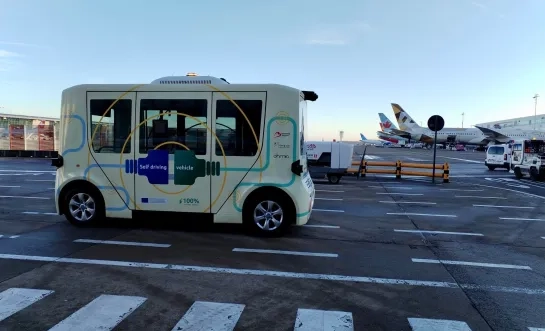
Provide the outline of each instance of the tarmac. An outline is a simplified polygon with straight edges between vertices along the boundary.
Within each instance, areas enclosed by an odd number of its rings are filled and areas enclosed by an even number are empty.
[[[316,179],[316,199],[311,219],[306,226],[294,228],[283,238],[263,238],[247,236],[238,226],[216,226],[205,229],[185,226],[159,225],[156,220],[136,223],[114,221],[103,227],[76,229],[54,211],[54,170],[47,160],[0,158],[0,330],[118,330],[532,330],[545,327],[545,183],[517,180],[506,170],[489,171],[484,165],[484,153],[437,150],[437,162],[450,164],[450,183],[423,177],[394,177],[368,174],[365,178],[344,177],[335,185]],[[368,147],[366,151],[366,160],[414,162],[432,162],[433,150]]]

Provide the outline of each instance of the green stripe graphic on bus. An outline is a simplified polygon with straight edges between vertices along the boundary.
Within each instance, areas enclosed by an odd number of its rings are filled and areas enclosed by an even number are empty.
[[[196,158],[194,151],[186,150],[176,150],[174,156],[174,185],[193,185],[197,177],[204,177],[208,175],[217,176],[220,174],[219,168],[219,162],[211,162]]]

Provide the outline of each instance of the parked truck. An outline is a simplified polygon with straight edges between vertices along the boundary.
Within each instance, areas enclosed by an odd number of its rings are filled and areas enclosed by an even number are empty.
[[[330,183],[334,184],[338,184],[341,178],[347,174],[347,170],[351,167],[354,145],[341,142],[310,141],[306,143],[307,162],[310,174],[312,178],[322,178],[327,177]]]
[[[527,176],[533,180],[537,180],[541,181],[545,179],[545,140],[522,140],[518,141],[515,141],[512,146],[511,165],[510,167],[517,179]]]

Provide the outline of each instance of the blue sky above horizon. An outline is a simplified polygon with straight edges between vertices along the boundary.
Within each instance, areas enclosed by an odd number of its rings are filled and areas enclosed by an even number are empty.
[[[359,132],[374,140],[379,129],[378,112],[383,112],[393,121],[391,102],[399,103],[416,121],[425,123],[432,114],[442,114],[448,127],[460,127],[465,112],[464,127],[481,122],[534,115],[534,93],[545,93],[545,0],[512,1],[508,0],[405,0],[342,1],[334,4],[323,0],[279,0],[272,2],[241,0],[226,2],[211,0],[188,2],[176,0],[145,1],[0,0],[0,112],[59,117],[61,91],[68,86],[85,83],[145,83],[161,76],[191,72],[225,78],[232,83],[277,83],[317,91],[319,100],[309,105],[309,139],[336,139],[339,130],[345,130],[345,140],[359,140]],[[545,113],[545,99],[538,99],[538,113]]]

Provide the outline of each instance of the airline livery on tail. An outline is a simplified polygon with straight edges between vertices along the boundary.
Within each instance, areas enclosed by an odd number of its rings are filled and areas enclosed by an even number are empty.
[[[387,118],[385,114],[379,113],[381,131],[377,131],[377,136],[382,139],[403,145],[405,145],[407,141],[410,137],[406,135],[405,136],[401,136],[394,133],[394,130],[399,131],[395,125]]]

